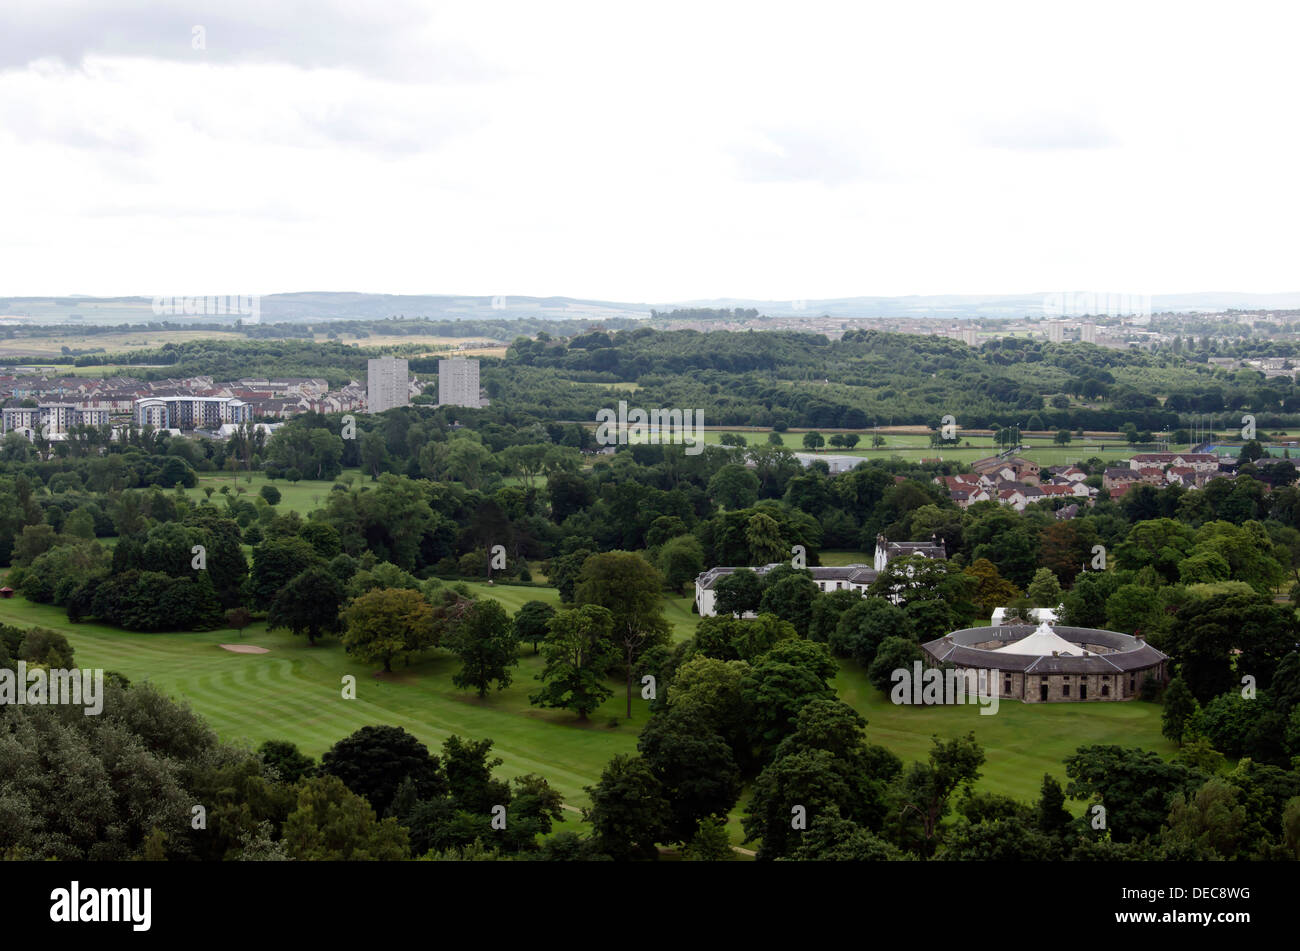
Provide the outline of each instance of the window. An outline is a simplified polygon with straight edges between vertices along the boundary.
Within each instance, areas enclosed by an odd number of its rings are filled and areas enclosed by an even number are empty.
[[[1070,696],[1070,684],[1067,682],[1063,682],[1062,687],[1062,694],[1065,698]]]

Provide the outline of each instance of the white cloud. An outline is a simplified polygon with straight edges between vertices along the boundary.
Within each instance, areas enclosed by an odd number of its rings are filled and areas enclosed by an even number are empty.
[[[142,0],[87,4],[17,2],[0,11],[1,293],[266,293],[288,289],[572,295],[655,302],[723,296],[800,299],[859,294],[1014,292],[1057,287],[1121,288],[1150,293],[1207,289],[1294,290],[1297,128],[1291,121],[1290,13],[1180,5],[1054,9],[1045,5],[886,7],[848,5],[364,4],[207,4],[196,15]],[[190,20],[205,21],[207,50],[190,49]]]

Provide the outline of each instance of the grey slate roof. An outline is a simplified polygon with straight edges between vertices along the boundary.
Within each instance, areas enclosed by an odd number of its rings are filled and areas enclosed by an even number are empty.
[[[1093,645],[1111,649],[1108,653],[1090,653],[1085,656],[1058,656],[1022,655],[977,648],[970,645],[995,641],[1010,643],[1028,636],[1034,629],[1034,625],[1008,625],[1008,626],[965,629],[923,644],[923,649],[938,662],[948,662],[960,667],[973,667],[1041,674],[1119,673],[1153,667],[1168,657],[1142,640],[1116,632],[1053,625],[1052,629],[1062,638],[1073,643]]]

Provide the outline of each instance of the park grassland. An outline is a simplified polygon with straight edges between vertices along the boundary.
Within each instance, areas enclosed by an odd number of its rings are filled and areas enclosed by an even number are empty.
[[[192,706],[224,740],[256,745],[267,739],[287,739],[315,757],[363,725],[390,724],[403,727],[435,750],[450,734],[492,739],[503,777],[535,772],[544,776],[575,806],[588,802],[583,787],[595,783],[607,761],[617,754],[635,752],[636,736],[647,717],[647,704],[634,692],[632,720],[625,720],[623,683],[611,679],[614,695],[584,725],[571,712],[539,709],[528,704],[528,694],[536,689],[542,661],[524,644],[511,686],[481,699],[450,684],[457,659],[439,650],[407,667],[399,662],[390,676],[349,657],[334,637],[313,648],[284,631],[268,631],[261,622],[243,631],[137,634],[91,623],[71,624],[61,609],[16,598],[0,602],[0,622],[25,626],[37,624],[65,632],[75,649],[78,665],[118,671],[134,681],[147,680]],[[1063,760],[1079,746],[1096,743],[1143,747],[1170,756],[1175,748],[1160,735],[1160,707],[1149,703],[1027,704],[1003,700],[996,715],[980,716],[978,705],[925,708],[896,706],[868,682],[860,667],[846,660],[834,682],[838,695],[868,718],[867,739],[891,749],[906,762],[927,757],[933,735],[952,737],[972,731],[988,755],[979,788],[1030,801],[1036,798],[1044,772],[1065,780]],[[495,598],[512,613],[532,598],[558,605],[555,589],[471,583],[478,595]],[[690,635],[695,620],[688,597],[669,599],[665,608],[676,642]],[[236,654],[219,648],[221,643],[244,643],[269,648],[267,654]],[[342,677],[356,676],[357,699],[342,699]]]

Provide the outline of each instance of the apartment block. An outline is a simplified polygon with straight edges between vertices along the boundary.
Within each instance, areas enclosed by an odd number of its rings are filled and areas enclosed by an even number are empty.
[[[481,406],[479,374],[479,361],[475,359],[459,358],[439,359],[438,378],[438,404],[471,407],[477,408]]]
[[[408,361],[390,356],[368,360],[367,395],[367,406],[370,413],[380,413],[390,409],[409,405]]]

